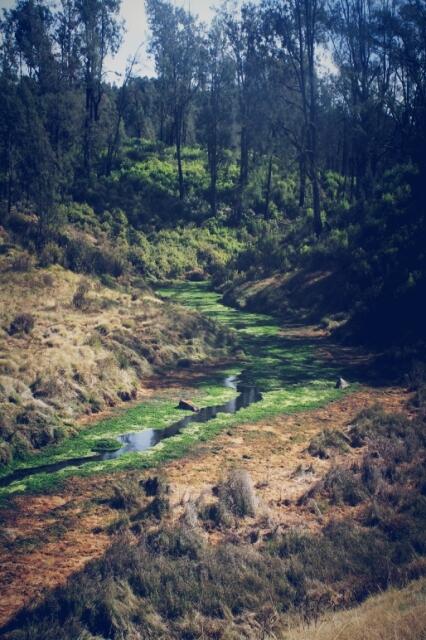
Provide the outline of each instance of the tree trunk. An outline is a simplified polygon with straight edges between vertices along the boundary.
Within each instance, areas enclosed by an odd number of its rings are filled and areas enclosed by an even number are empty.
[[[317,8],[310,4],[311,0],[305,0],[305,6],[306,18],[309,28],[307,32],[308,65],[309,79],[309,146],[309,168],[313,194],[314,232],[318,236],[322,233],[321,204],[317,164],[317,95],[315,61],[315,9]]]
[[[321,216],[321,209],[320,192],[318,178],[316,172],[314,172],[312,181],[313,195],[314,226],[314,231],[317,236],[321,235],[323,227]]]
[[[184,180],[182,162],[181,148],[182,144],[182,116],[180,112],[177,112],[175,117],[176,139],[176,151],[178,167],[179,200],[184,200],[185,191],[184,186]]]
[[[249,171],[248,168],[249,160],[249,156],[248,139],[247,130],[245,125],[243,125],[241,130],[240,147],[240,186],[242,191],[247,184]]]
[[[211,212],[213,217],[216,216],[217,212],[217,167],[215,162],[215,166],[212,171],[211,178]]]
[[[270,202],[272,185],[273,163],[273,157],[271,153],[269,160],[268,171],[266,189],[265,206],[264,215],[265,219],[269,219],[270,215],[269,208],[270,210]]]
[[[211,143],[209,163],[210,165],[210,199],[211,211],[213,217],[217,214],[217,151],[216,134],[214,134],[213,139]]]
[[[120,132],[120,128],[122,120],[122,114],[120,113],[117,119],[116,125],[113,137],[108,146],[105,174],[106,176],[110,176],[112,170],[112,166],[115,158],[118,151],[119,145]]]
[[[6,169],[7,177],[7,209],[6,218],[10,217],[12,206],[13,180],[13,164],[12,145],[10,133],[8,134],[7,147]]]
[[[302,153],[299,160],[299,207],[302,208],[305,206],[306,192],[306,181],[307,177],[306,162],[306,158],[304,153]]]

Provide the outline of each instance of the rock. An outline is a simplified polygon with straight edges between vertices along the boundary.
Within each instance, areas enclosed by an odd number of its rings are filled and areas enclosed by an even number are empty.
[[[199,412],[199,408],[194,405],[191,401],[188,401],[181,399],[178,406],[178,409],[184,410],[191,411],[195,413]]]
[[[350,383],[345,380],[341,377],[337,380],[335,387],[337,389],[347,389],[350,385]]]

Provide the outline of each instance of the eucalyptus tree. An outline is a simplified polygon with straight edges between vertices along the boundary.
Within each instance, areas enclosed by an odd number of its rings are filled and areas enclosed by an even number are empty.
[[[239,7],[236,3],[225,2],[218,14],[221,23],[227,38],[228,46],[234,65],[235,81],[237,100],[237,118],[239,129],[239,148],[240,152],[239,163],[240,167],[236,217],[238,223],[242,213],[244,190],[248,183],[250,170],[250,152],[253,148],[255,131],[258,123],[255,106],[261,93],[259,89],[258,81],[260,76],[259,68],[262,63],[259,53],[260,26],[258,9],[254,3],[246,2]]]
[[[93,166],[93,157],[96,141],[96,127],[99,122],[101,101],[104,93],[105,71],[105,62],[107,55],[116,53],[121,42],[121,24],[119,20],[119,12],[122,0],[75,0],[75,7],[77,12],[80,47],[79,53],[81,60],[82,76],[85,94],[85,111],[83,145],[83,163],[85,175],[90,177]]]
[[[200,25],[191,13],[180,7],[176,7],[167,0],[146,0],[146,7],[151,34],[149,45],[150,52],[154,57],[158,80],[159,89],[166,112],[171,115],[173,126],[173,139],[176,149],[178,176],[179,197],[183,201],[185,194],[185,186],[182,159],[182,147],[185,128],[192,104],[200,86],[202,71],[203,30]]]
[[[1,27],[2,35],[1,58],[1,81],[4,92],[1,113],[2,163],[6,176],[7,210],[9,214],[13,203],[19,200],[31,203],[39,221],[39,239],[43,237],[54,221],[61,176],[60,168],[53,148],[49,120],[51,96],[55,93],[59,76],[52,35],[54,16],[48,6],[31,0],[19,0],[14,8],[5,12]]]
[[[317,235],[321,234],[322,228],[318,157],[318,89],[317,66],[317,46],[322,37],[323,0],[264,0],[262,7],[265,20],[272,35],[271,40],[276,49],[276,55],[291,68],[291,75],[287,76],[287,99],[300,114],[300,128],[297,133],[291,128],[287,129],[290,139],[298,150],[300,170],[300,205],[305,206],[305,176],[308,175],[312,186],[312,199],[314,219],[314,230]]]
[[[398,5],[398,10],[391,23],[388,19],[388,24],[394,35],[392,43],[392,52],[395,63],[395,79],[394,84],[396,88],[389,103],[392,116],[396,121],[399,132],[400,150],[411,158],[417,164],[421,171],[423,185],[426,185],[426,156],[425,151],[426,143],[426,0],[405,0]]]
[[[390,142],[386,145],[385,132],[387,116],[386,107],[392,80],[392,58],[387,42],[389,32],[384,26],[382,19],[385,11],[392,10],[393,3],[376,0],[331,0],[329,4],[330,35],[334,50],[334,59],[339,69],[340,77],[337,87],[345,105],[349,120],[351,156],[351,166],[353,195],[362,200],[371,193],[379,158]]]
[[[199,129],[200,139],[207,149],[208,163],[210,178],[210,200],[211,212],[213,216],[217,214],[217,187],[219,170],[226,157],[226,151],[231,146],[233,117],[234,79],[234,66],[228,50],[226,37],[221,22],[216,18],[210,27],[205,44],[204,57],[204,74],[200,99],[200,105],[197,122]]]

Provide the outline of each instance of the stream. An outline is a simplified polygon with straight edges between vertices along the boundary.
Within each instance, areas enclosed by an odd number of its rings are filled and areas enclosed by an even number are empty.
[[[182,412],[182,418],[176,420],[176,410],[160,404],[158,411],[149,402],[124,412],[118,425],[108,426],[108,420],[87,431],[91,434],[86,441],[84,429],[74,439],[70,439],[52,450],[53,459],[40,460],[39,466],[25,466],[24,460],[13,471],[0,477],[0,488],[7,494],[25,490],[31,486],[38,490],[43,483],[43,474],[50,475],[62,471],[68,477],[78,468],[83,473],[87,465],[110,461],[111,468],[124,469],[134,453],[136,460],[144,452],[150,452],[157,462],[174,456],[174,436],[178,447],[180,436],[188,444],[199,440],[198,435],[191,436],[189,425],[217,420],[224,424],[219,415],[228,414],[231,426],[239,421],[235,415],[241,411],[241,420],[257,422],[260,418],[309,409],[339,398],[341,391],[335,389],[335,379],[341,375],[346,376],[346,372],[323,358],[317,351],[323,340],[315,335],[307,336],[295,326],[292,331],[283,332],[279,323],[269,315],[230,308],[221,303],[221,294],[211,291],[209,283],[190,283],[184,282],[156,290],[165,302],[177,303],[199,312],[224,328],[224,339],[240,346],[244,354],[244,369],[236,377],[236,367],[226,369],[209,381],[217,394],[221,387],[233,391],[233,398],[221,404],[205,407],[194,413]],[[118,450],[99,453],[93,449],[97,437],[117,440]],[[194,401],[203,388],[202,384],[194,390]],[[215,402],[214,395],[203,402],[210,405]],[[164,448],[156,447],[164,441]]]
[[[68,467],[80,467],[90,462],[113,460],[130,453],[139,453],[148,451],[164,440],[177,435],[192,423],[205,423],[217,417],[219,413],[233,414],[253,404],[262,400],[262,395],[257,387],[242,385],[238,376],[228,376],[223,381],[223,386],[234,390],[239,394],[224,404],[202,408],[198,411],[186,416],[180,420],[163,429],[147,428],[140,431],[133,432],[122,435],[117,438],[118,442],[123,445],[116,451],[98,454],[93,456],[76,458],[37,467],[18,469],[12,473],[0,479],[0,487],[7,487],[13,482],[21,480],[27,477],[43,473],[53,473]]]

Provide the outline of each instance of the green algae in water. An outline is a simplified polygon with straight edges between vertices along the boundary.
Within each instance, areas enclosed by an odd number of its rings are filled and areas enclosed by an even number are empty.
[[[37,474],[0,489],[0,497],[27,490],[39,492],[55,488],[61,482],[73,475],[88,476],[106,472],[152,468],[168,460],[183,456],[198,442],[212,439],[223,430],[245,423],[256,423],[283,413],[291,413],[313,409],[338,399],[347,392],[334,389],[334,383],[339,374],[339,370],[326,364],[316,356],[317,342],[313,339],[302,339],[284,336],[279,325],[267,315],[236,310],[221,304],[220,295],[209,290],[208,283],[184,283],[159,289],[158,293],[164,297],[197,310],[234,332],[237,340],[246,355],[243,372],[236,366],[224,369],[195,387],[190,393],[199,406],[213,406],[235,397],[236,391],[223,387],[223,377],[241,373],[241,383],[258,387],[263,394],[263,400],[246,408],[235,414],[220,414],[209,423],[193,424],[179,434],[143,453],[131,453],[115,460],[87,462],[82,468],[68,467],[54,474]],[[20,467],[35,467],[81,456],[90,457],[99,439],[112,439],[124,434],[150,428],[163,429],[179,419],[183,414],[176,409],[176,398],[152,400],[100,422],[60,445],[46,449],[42,453],[10,466],[0,477]]]
[[[177,283],[171,287],[164,287],[158,290],[159,294],[174,301],[191,307],[210,317],[235,333],[236,337],[247,357],[241,382],[257,386],[261,392],[292,386],[309,385],[320,379],[332,384],[339,373],[338,369],[327,364],[316,356],[317,341],[313,339],[302,339],[283,335],[281,327],[268,315],[237,310],[227,307],[220,302],[220,294],[209,290],[208,283],[185,283]]]

